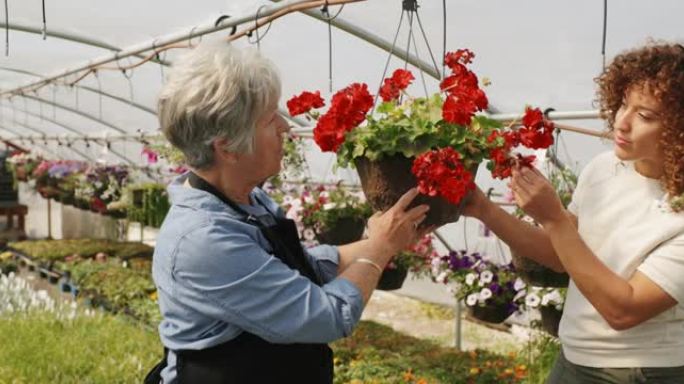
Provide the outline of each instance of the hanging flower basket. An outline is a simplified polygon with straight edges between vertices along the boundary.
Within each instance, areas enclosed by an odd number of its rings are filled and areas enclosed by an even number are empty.
[[[516,271],[523,280],[530,285],[544,287],[554,287],[561,288],[568,287],[569,281],[569,275],[566,273],[562,273],[556,272],[531,259],[525,257],[515,252],[511,252],[512,260],[513,265]]]
[[[467,306],[468,313],[474,318],[488,323],[499,324],[506,320],[513,312],[509,303],[489,303],[483,306],[477,305],[471,306]]]
[[[360,240],[363,234],[365,227],[365,221],[363,218],[355,217],[342,217],[333,224],[328,226],[326,230],[316,233],[316,237],[319,242],[323,244],[338,245],[346,244]]]
[[[354,161],[361,180],[362,187],[365,195],[374,210],[384,211],[393,206],[404,193],[418,184],[415,176],[411,171],[415,158],[408,158],[401,155],[385,157],[376,161],[371,161],[364,157],[357,157]],[[432,197],[421,194],[414,199],[410,207],[422,204],[428,204],[430,208],[425,219],[421,225],[423,227],[434,225],[439,226],[458,220],[467,200],[467,196],[457,205],[451,203],[441,197]]]
[[[375,210],[387,210],[409,189],[417,186],[421,195],[412,202],[413,206],[426,203],[432,206],[422,226],[438,226],[459,220],[465,202],[475,188],[475,173],[480,163],[486,161],[493,177],[503,179],[511,176],[513,165],[531,166],[534,157],[511,152],[518,145],[533,149],[548,148],[553,142],[553,123],[546,120],[540,109],[527,107],[520,128],[513,122],[506,128],[500,122],[478,113],[488,108],[488,100],[476,75],[468,67],[476,55],[466,48],[445,54],[444,63],[452,72],[440,82],[439,92],[427,97],[411,97],[405,91],[415,78],[409,70],[398,69],[389,77],[385,79],[378,93],[383,102],[373,108],[375,101],[366,84],[354,83],[332,95],[328,110],[323,114],[311,110],[325,107],[325,102],[318,92],[305,91],[287,101],[288,110],[292,116],[304,114],[317,121],[314,132],[314,140],[322,151],[336,153],[338,166],[345,167],[353,163],[358,170],[366,197]]]
[[[400,289],[403,285],[408,273],[408,269],[399,265],[398,267],[394,268],[386,268],[383,272],[377,285],[376,289],[383,290],[387,291]]]
[[[52,199],[56,198],[59,194],[59,189],[56,187],[47,185],[38,188],[38,191],[41,196],[46,199]]]
[[[540,306],[541,319],[541,323],[542,329],[554,337],[558,337],[559,324],[562,316],[563,312],[562,310],[558,310],[555,306]]]

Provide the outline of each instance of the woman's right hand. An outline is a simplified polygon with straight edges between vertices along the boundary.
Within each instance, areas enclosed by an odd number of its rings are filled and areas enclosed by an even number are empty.
[[[408,206],[418,194],[417,188],[413,188],[408,191],[389,209],[385,213],[377,212],[368,220],[368,239],[378,251],[389,259],[397,253],[405,249],[420,239],[427,231],[418,229],[419,224],[425,219],[429,206],[425,205],[420,205],[407,210]]]

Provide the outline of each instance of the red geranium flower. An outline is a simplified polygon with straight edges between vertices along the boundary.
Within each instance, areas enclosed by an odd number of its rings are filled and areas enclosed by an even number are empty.
[[[415,78],[410,71],[402,69],[396,69],[391,77],[385,79],[383,85],[380,90],[379,93],[383,101],[387,102],[393,100],[398,99],[401,91],[407,88]]]
[[[318,144],[322,151],[329,151],[336,152],[345,139],[345,134],[363,122],[368,112],[373,104],[373,97],[369,92],[366,84],[360,83],[354,83],[338,92],[333,96],[330,109],[324,115],[320,117],[314,130],[314,140]]]
[[[417,157],[414,161],[412,168],[412,172],[416,177],[418,181],[418,192],[431,196],[440,196],[454,204],[458,204],[467,193],[475,188],[472,174],[465,168],[460,160],[460,155],[453,148],[448,147],[437,150],[431,150]]]
[[[323,107],[325,105],[324,101],[320,95],[320,91],[316,91],[315,93],[304,91],[299,96],[295,96],[290,99],[286,103],[291,116],[295,116],[301,114],[309,112],[312,109]]]

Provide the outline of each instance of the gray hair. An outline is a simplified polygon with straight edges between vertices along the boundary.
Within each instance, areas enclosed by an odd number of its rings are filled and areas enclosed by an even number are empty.
[[[281,83],[276,69],[272,62],[262,56],[254,49],[238,49],[225,42],[201,44],[175,62],[161,91],[158,104],[159,118],[162,132],[169,142],[183,153],[189,166],[199,169],[210,167],[214,162],[213,142],[217,139],[227,139],[229,143],[225,149],[230,152],[239,153],[251,153],[254,148],[254,136],[256,123],[280,97]]]

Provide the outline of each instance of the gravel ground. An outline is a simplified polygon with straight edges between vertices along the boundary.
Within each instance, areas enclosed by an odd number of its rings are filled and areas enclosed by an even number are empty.
[[[394,293],[382,291],[375,291],[362,316],[362,320],[371,320],[391,327],[395,330],[412,336],[424,339],[430,339],[444,346],[455,346],[455,312],[453,308],[428,303]],[[528,332],[526,328],[514,324],[492,325],[483,324],[472,321],[463,313],[461,346],[462,350],[485,349],[499,353],[518,352],[521,346],[528,341]]]

